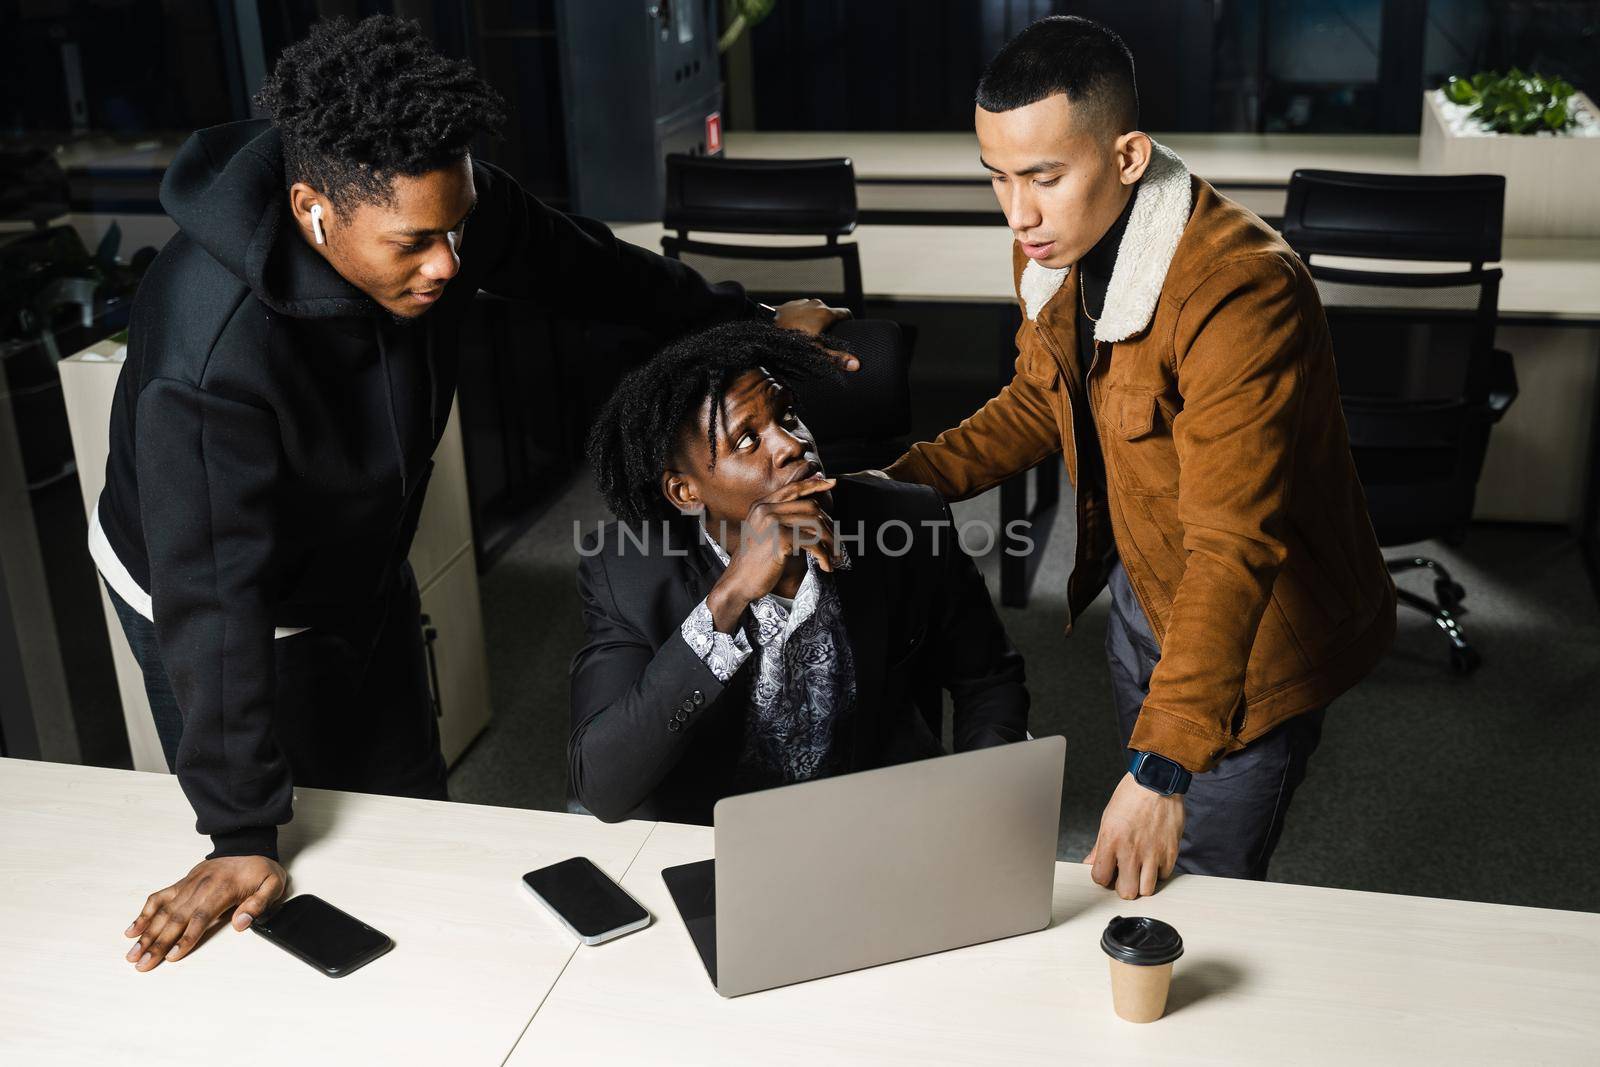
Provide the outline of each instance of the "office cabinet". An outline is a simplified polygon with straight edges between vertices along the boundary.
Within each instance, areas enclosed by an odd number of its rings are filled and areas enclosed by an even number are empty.
[[[109,443],[109,415],[122,362],[116,355],[122,346],[104,340],[58,364],[78,474],[86,515],[92,515],[103,487]],[[100,593],[134,769],[145,771],[163,771],[167,769],[144,690],[142,672],[134,658],[103,584]]]
[[[409,556],[419,587],[424,588],[454,562],[463,549],[470,550],[474,542],[465,472],[459,403],[452,406],[447,426],[433,457],[434,467]]]
[[[439,722],[442,748],[447,763],[453,763],[488,723],[491,713],[482,618],[465,469],[459,409],[456,403],[434,456],[434,469],[409,556],[421,596],[423,629],[431,694]]]
[[[475,558],[469,541],[447,567],[421,588],[422,622],[430,685],[441,736],[441,746],[447,763],[453,763],[487,724],[490,716],[490,696]]]
[[[719,154],[722,92],[717,40],[717,12],[710,0],[624,0],[606,5],[589,0],[558,0],[556,11],[572,208],[579,213],[609,220],[657,219],[661,215],[665,185],[664,157],[669,153]]]

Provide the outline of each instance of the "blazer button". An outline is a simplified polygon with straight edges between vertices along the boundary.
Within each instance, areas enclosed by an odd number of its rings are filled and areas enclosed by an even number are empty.
[[[689,711],[684,708],[680,708],[674,717],[674,721],[681,723],[687,722],[689,718]]]
[[[667,729],[672,732],[679,732],[682,728],[682,724],[675,719],[669,719],[667,723]]]
[[[699,706],[703,704],[704,700],[703,692],[697,690],[693,692],[692,701],[695,706]]]

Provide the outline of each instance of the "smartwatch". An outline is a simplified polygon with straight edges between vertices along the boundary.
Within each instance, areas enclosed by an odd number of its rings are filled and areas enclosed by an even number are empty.
[[[1182,795],[1188,790],[1193,774],[1176,762],[1156,753],[1135,751],[1130,754],[1128,770],[1138,784],[1163,796]]]

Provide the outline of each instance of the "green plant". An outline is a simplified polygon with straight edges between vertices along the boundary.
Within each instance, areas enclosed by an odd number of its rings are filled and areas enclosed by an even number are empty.
[[[725,0],[725,16],[728,20],[728,24],[718,43],[719,52],[727,52],[742,34],[764,20],[773,10],[776,0]]]
[[[1473,107],[1471,115],[1489,129],[1499,133],[1528,134],[1548,130],[1559,132],[1573,125],[1575,120],[1569,102],[1574,92],[1573,86],[1561,78],[1548,79],[1539,73],[1527,74],[1513,67],[1503,77],[1498,71],[1480,72],[1468,78],[1450,77],[1444,88],[1445,97],[1456,104]]]

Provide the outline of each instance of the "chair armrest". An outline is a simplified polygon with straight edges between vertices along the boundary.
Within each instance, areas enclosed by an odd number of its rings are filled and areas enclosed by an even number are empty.
[[[1519,389],[1512,354],[1504,350],[1494,349],[1491,354],[1489,372],[1488,410],[1492,421],[1498,422],[1509,408],[1518,395]]]

